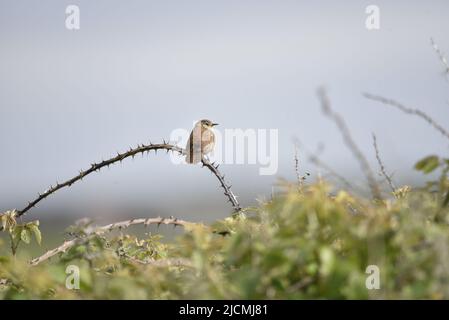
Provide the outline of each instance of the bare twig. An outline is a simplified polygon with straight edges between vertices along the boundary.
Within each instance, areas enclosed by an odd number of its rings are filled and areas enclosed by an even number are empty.
[[[294,144],[295,150],[294,157],[295,167],[295,171],[298,184],[298,191],[302,194],[304,182],[306,178],[306,177],[310,173],[306,172],[305,175],[301,176],[300,171],[299,164],[298,147],[297,143]]]
[[[303,182],[301,178],[301,176],[299,170],[299,162],[298,151],[298,147],[296,143],[295,142],[294,148],[295,146],[294,162],[295,160],[295,171],[298,184],[299,188],[302,189],[302,186]]]
[[[439,60],[440,60],[444,67],[444,73],[446,77],[446,80],[448,80],[449,70],[449,65],[447,60],[445,56],[436,43],[432,37],[431,40],[431,44],[434,50],[438,56]]]
[[[95,236],[97,236],[113,230],[126,228],[132,225],[142,224],[146,226],[153,224],[159,225],[163,224],[165,225],[184,226],[195,223],[182,220],[174,218],[165,218],[160,217],[156,218],[150,218],[132,219],[110,224],[104,226],[98,227],[90,227],[85,230],[86,236],[80,237],[65,241],[63,244],[53,249],[46,252],[42,255],[30,261],[31,266],[35,266],[43,262],[60,253],[64,253],[69,249],[78,244],[86,241]]]
[[[298,149],[298,145],[295,141],[294,147],[295,147],[294,159],[295,165],[295,171],[298,184],[298,189],[299,193],[302,193],[304,184],[305,179],[306,181],[307,176],[311,176],[309,172],[305,172],[305,174],[301,176],[300,172],[299,163]]]
[[[391,178],[386,172],[385,167],[380,157],[379,149],[378,148],[376,135],[374,133],[372,134],[373,140],[373,144],[375,151],[376,158],[380,168],[380,170],[382,174],[385,178],[392,192],[395,192],[396,189],[393,182]]]
[[[449,139],[449,132],[447,131],[440,125],[428,115],[419,109],[415,109],[409,108],[405,106],[394,100],[390,99],[377,95],[367,93],[362,94],[368,99],[382,103],[388,105],[395,107],[403,112],[407,114],[415,115],[423,119],[447,138]]]
[[[365,175],[369,185],[371,192],[373,198],[377,200],[382,199],[378,186],[370,166],[367,160],[355,143],[352,137],[346,124],[341,116],[333,111],[331,108],[330,102],[328,98],[324,89],[320,88],[318,91],[318,96],[320,100],[323,113],[332,119],[336,124],[340,131],[347,146],[351,151],[360,164],[362,170]]]
[[[321,160],[318,155],[317,152],[314,152],[310,150],[296,138],[295,139],[295,143],[301,145],[308,155],[308,160],[312,163],[317,167],[323,169],[329,173],[327,174],[329,174],[335,178],[340,181],[341,184],[352,190],[355,190],[354,186],[345,178],[339,174],[332,168]]]

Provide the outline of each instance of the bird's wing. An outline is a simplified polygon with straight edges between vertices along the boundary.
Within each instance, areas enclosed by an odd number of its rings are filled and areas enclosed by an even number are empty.
[[[203,132],[202,139],[202,154],[205,155],[213,151],[215,143],[215,136],[212,130],[206,130]]]
[[[186,162],[189,163],[195,164],[201,161],[202,157],[201,146],[201,141],[202,137],[201,136],[201,131],[202,133],[201,127],[195,126],[191,133],[186,146]]]

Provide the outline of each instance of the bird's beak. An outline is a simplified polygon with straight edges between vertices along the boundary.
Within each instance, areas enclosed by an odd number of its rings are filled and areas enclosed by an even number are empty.
[[[212,127],[215,126],[220,125],[217,123],[212,123]]]

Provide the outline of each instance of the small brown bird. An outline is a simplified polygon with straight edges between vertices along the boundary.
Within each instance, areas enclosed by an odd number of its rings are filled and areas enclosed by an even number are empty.
[[[199,163],[202,159],[202,157],[213,151],[215,144],[215,136],[212,128],[218,124],[206,119],[204,119],[197,122],[194,127],[191,133],[188,141],[186,147],[186,162],[192,164]]]

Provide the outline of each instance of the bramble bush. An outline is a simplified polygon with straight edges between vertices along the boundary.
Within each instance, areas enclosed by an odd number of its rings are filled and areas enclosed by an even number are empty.
[[[0,256],[0,298],[7,299],[176,299],[182,298],[203,299],[309,299],[319,298],[342,299],[396,298],[401,299],[449,299],[449,219],[448,198],[449,182],[447,176],[449,161],[432,155],[417,163],[416,169],[428,173],[439,170],[441,177],[422,188],[412,189],[406,186],[399,188],[386,199],[374,201],[355,196],[344,190],[333,191],[330,185],[323,181],[299,189],[295,184],[283,183],[283,190],[271,200],[210,225],[183,222],[184,233],[172,241],[165,241],[158,236],[149,233],[143,238],[123,232],[93,232],[90,223],[80,223],[70,228],[69,233],[77,243],[50,259],[33,265],[22,254]],[[16,225],[13,214],[2,220],[6,232],[10,231],[12,244],[17,249],[17,242],[29,242],[32,234],[41,241],[36,222],[23,226]],[[380,273],[380,290],[369,290],[366,285],[368,265],[378,266]],[[66,287],[68,265],[78,266],[80,270],[80,288],[72,290]],[[5,240],[0,246],[8,246]]]

